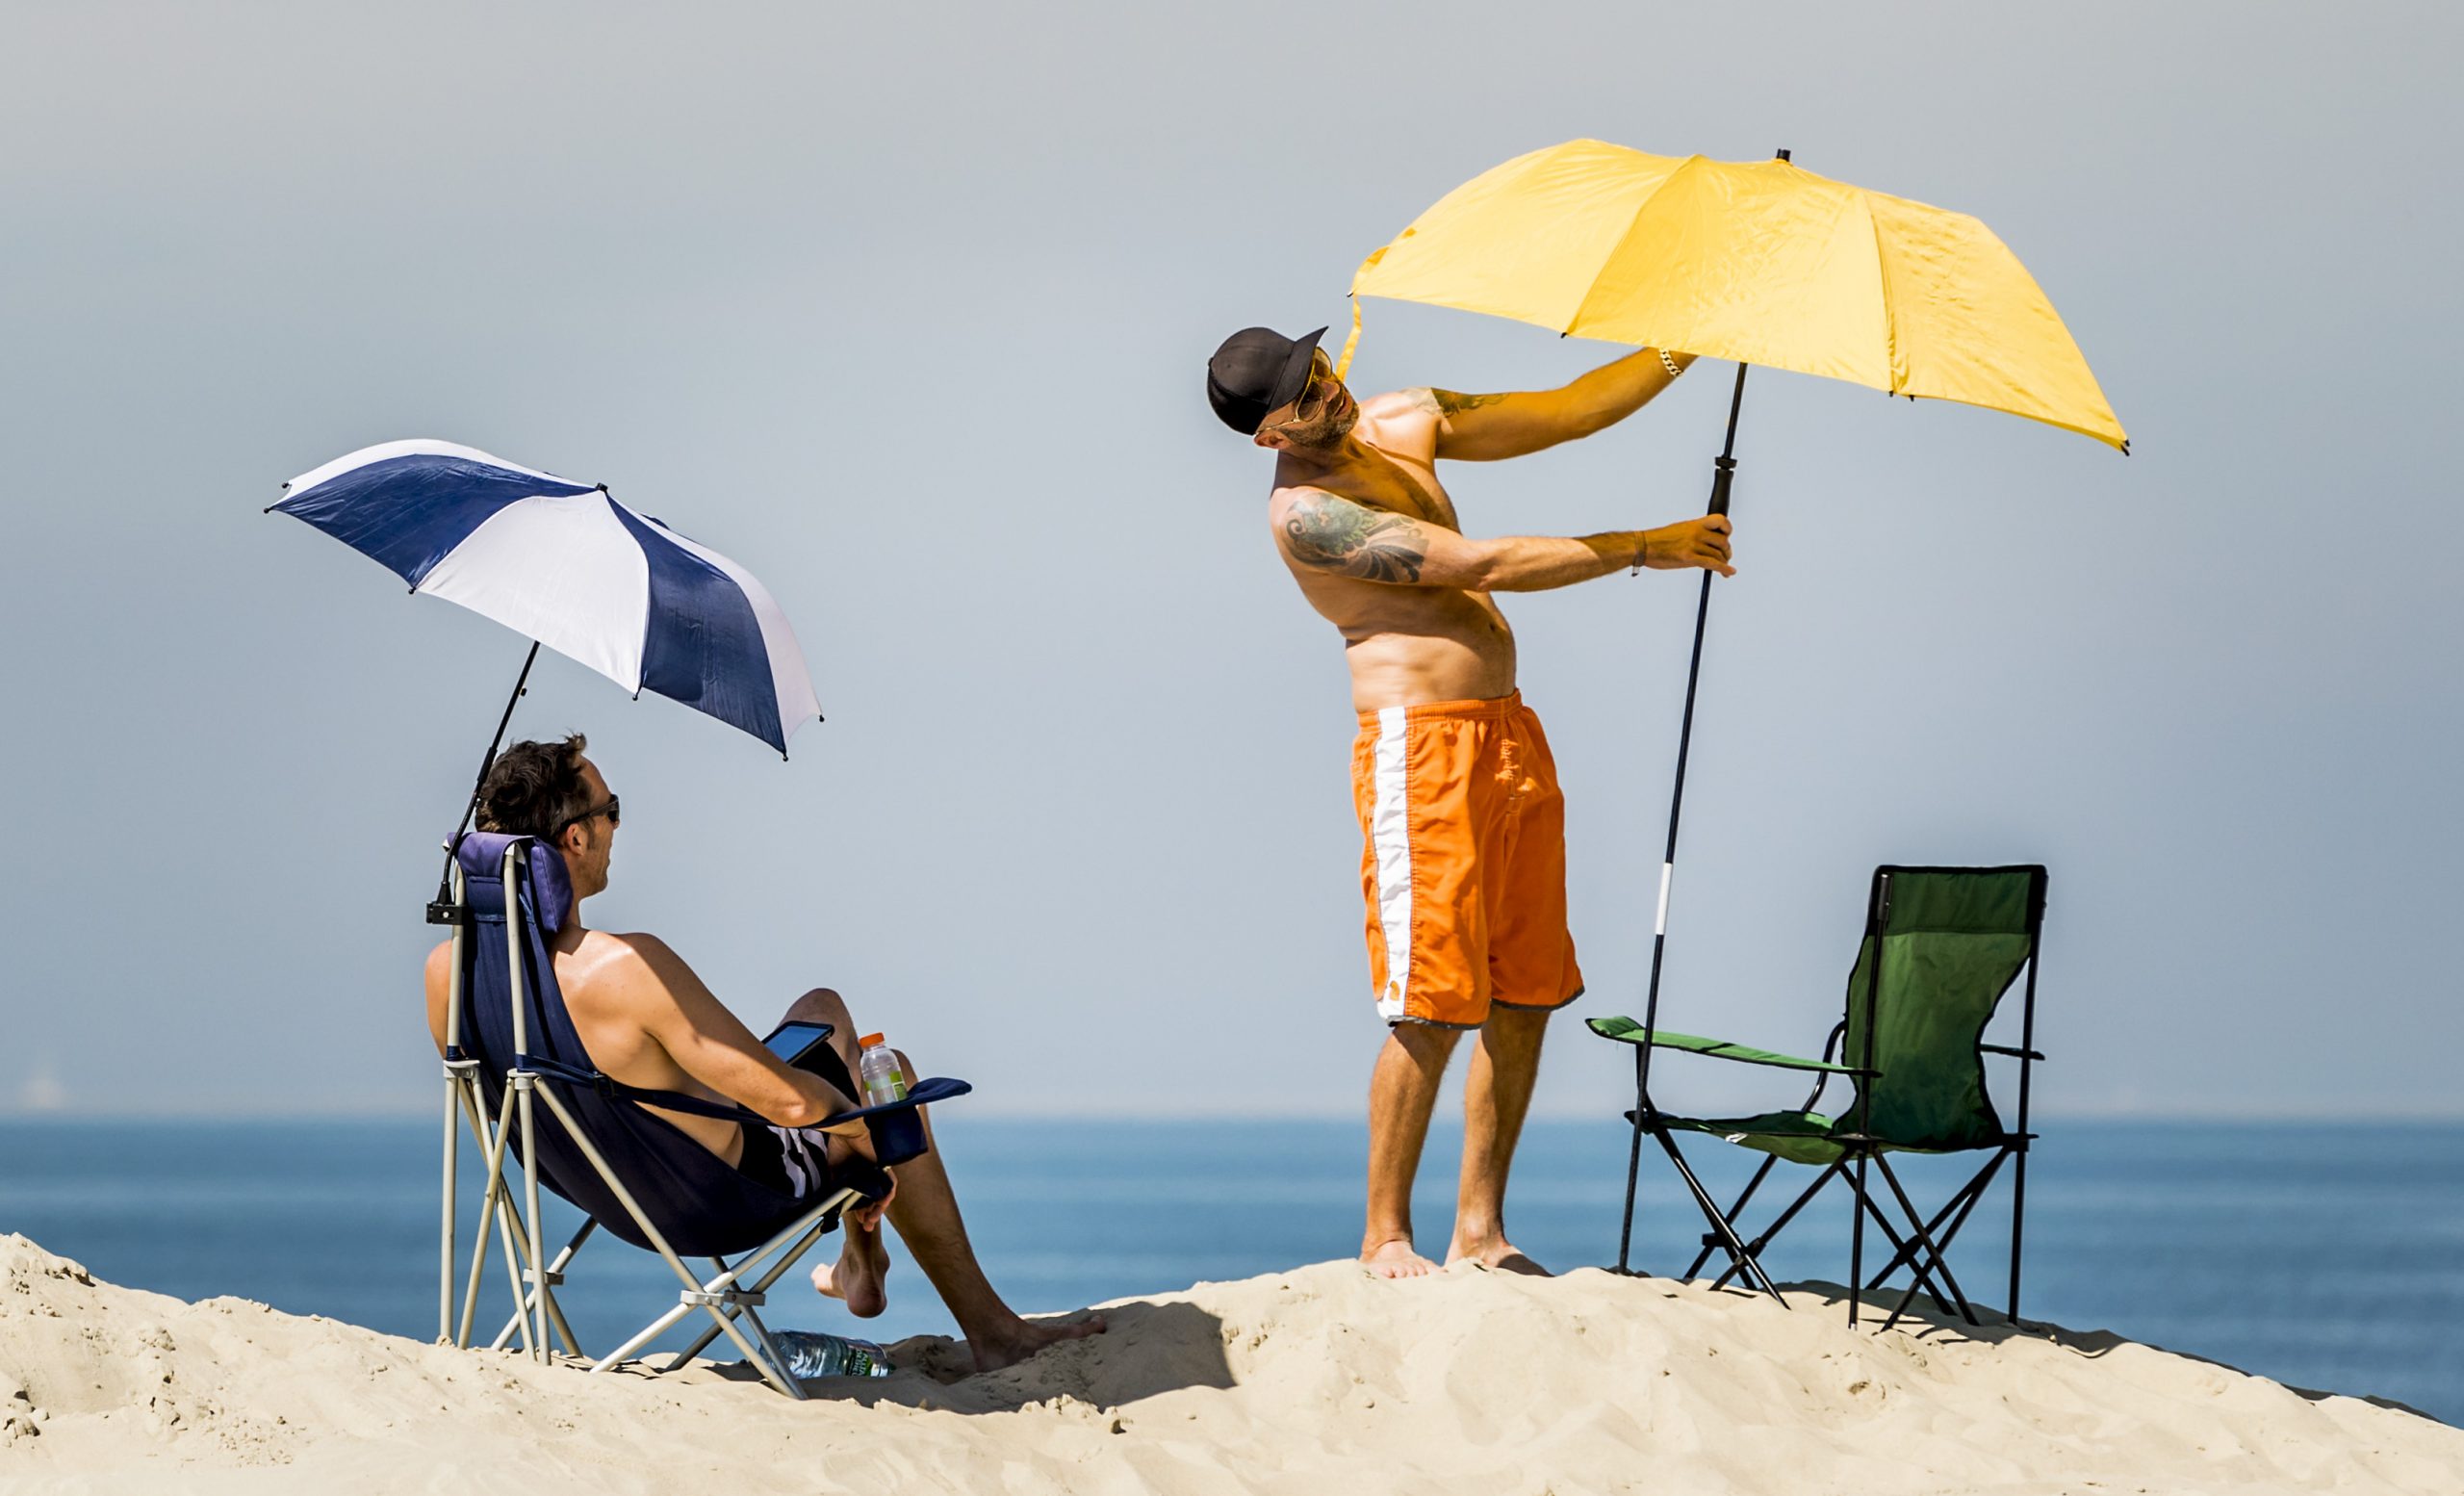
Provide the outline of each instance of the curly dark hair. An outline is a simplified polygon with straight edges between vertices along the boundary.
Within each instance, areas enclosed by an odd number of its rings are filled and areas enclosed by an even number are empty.
[[[495,760],[480,787],[476,822],[479,831],[546,838],[568,819],[590,810],[587,787],[579,768],[587,739],[579,733],[567,735],[561,742],[520,741],[503,750]]]

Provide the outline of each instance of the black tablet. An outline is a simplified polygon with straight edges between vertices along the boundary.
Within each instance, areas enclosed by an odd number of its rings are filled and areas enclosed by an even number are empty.
[[[782,1024],[762,1041],[766,1046],[789,1066],[809,1069],[802,1064],[805,1058],[817,1048],[823,1047],[834,1031],[832,1025],[799,1021],[789,1021]]]

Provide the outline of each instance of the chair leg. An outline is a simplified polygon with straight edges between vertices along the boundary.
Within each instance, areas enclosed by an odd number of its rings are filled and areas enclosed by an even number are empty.
[[[754,1285],[755,1291],[766,1294],[770,1287],[798,1262],[827,1231],[831,1217],[825,1214],[790,1248],[783,1253]],[[687,1364],[719,1336],[718,1328],[712,1328],[702,1332],[699,1337],[674,1355],[661,1370],[662,1374],[680,1369]],[[843,1201],[836,1208],[843,1208]]]
[[[465,1092],[466,1120],[478,1137],[485,1153],[483,1202],[474,1245],[455,1344],[466,1349],[471,1341],[480,1283],[483,1278],[492,1226],[500,1238],[513,1299],[518,1306],[523,1300],[512,1229],[499,1210],[510,1214],[514,1209],[510,1192],[502,1177],[503,1157],[509,1137],[514,1101],[510,1090],[505,1094],[497,1126],[491,1130],[471,1094]]]
[[[1758,1289],[1784,1307],[1786,1303],[1754,1255],[1686,1163],[1667,1128],[1656,1128],[1655,1134],[1686,1185],[1706,1219],[1722,1240],[1738,1266]]]
[[[1777,1155],[1765,1154],[1762,1162],[1726,1214],[1732,1223],[1740,1220],[1747,1205],[1777,1162]],[[1690,1280],[1697,1277],[1707,1261],[1714,1246],[1713,1242],[1707,1238],[1702,1251],[1681,1277]]]
[[[2018,1313],[2024,1204],[2024,1188],[2027,1158],[2027,1143],[2024,1138],[2007,1151],[2015,1153],[2011,1258],[2007,1316],[2010,1325],[2015,1328],[2021,1325]]]
[[[1999,1168],[2000,1158],[1998,1153],[1927,1222],[1928,1230],[1934,1232],[1941,1250],[1947,1252],[1955,1237],[1982,1199],[1985,1190]],[[1878,1274],[1870,1276],[1864,1286],[1869,1291],[1878,1288],[1888,1276],[1909,1260],[1905,1246]]]
[[[1965,1322],[1972,1327],[1979,1323],[1943,1256],[1927,1230],[1923,1218],[1913,1205],[1886,1160],[1877,1154],[1875,1162],[1910,1225],[1912,1241],[1924,1251]],[[1915,1290],[1912,1283],[1912,1288],[1885,1325],[1886,1330],[1905,1310]],[[1918,1271],[1915,1259],[1911,1257],[1912,1274]]]
[[[459,1094],[461,1079],[449,1067],[445,1073],[442,1158],[443,1188],[441,1217],[440,1311],[438,1344],[450,1343],[453,1325],[456,1238],[455,1220],[458,1187]]]
[[[1810,1185],[1764,1229],[1757,1234],[1748,1245],[1758,1261],[1762,1251],[1833,1179],[1843,1174],[1843,1162],[1835,1161],[1821,1172]],[[1713,1288],[1722,1287],[1735,1269],[1733,1263],[1713,1283]]]
[[[1951,1301],[1936,1283],[1926,1263],[1914,1257],[1912,1247],[1912,1239],[1901,1235],[1879,1201],[1870,1193],[1864,1202],[1865,1213],[1901,1258],[1906,1261],[1912,1274],[1912,1292],[1923,1291],[1933,1299],[1941,1313],[1951,1315],[1959,1312]]]
[[[581,1225],[549,1265],[547,1277],[552,1282],[559,1279],[581,1246],[596,1230],[598,1224],[594,1218],[585,1217]],[[552,1298],[547,1304],[552,1324],[567,1354],[579,1357],[582,1354],[559,1305]],[[502,1350],[515,1335],[517,1327],[534,1305],[526,1299],[524,1305],[502,1328],[490,1346],[491,1350]]]
[[[1861,1304],[1861,1260],[1864,1220],[1869,1206],[1866,1176],[1866,1151],[1861,1145],[1856,1152],[1855,1194],[1855,1209],[1852,1214],[1852,1259],[1850,1280],[1849,1325],[1854,1329],[1859,1324]]]
[[[1630,1252],[1636,1200],[1642,1141],[1645,1129],[1645,1119],[1651,1113],[1642,1085],[1644,1056],[1638,1047],[1636,1054],[1637,1098],[1632,1116],[1633,1127],[1630,1147],[1629,1167],[1616,1272],[1622,1275],[1630,1274]]]

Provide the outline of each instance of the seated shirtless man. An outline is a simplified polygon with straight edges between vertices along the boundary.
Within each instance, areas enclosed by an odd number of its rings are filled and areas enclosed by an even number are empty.
[[[819,1077],[781,1062],[658,937],[591,931],[580,922],[579,903],[605,889],[620,808],[578,734],[556,743],[518,742],[496,760],[481,787],[477,823],[482,831],[535,836],[562,852],[577,908],[552,943],[555,974],[578,1035],[597,1067],[620,1083],[739,1104],[768,1121],[768,1127],[662,1110],[658,1114],[738,1169],[793,1191],[824,1173],[829,1160],[870,1151],[861,1121],[828,1129],[817,1124],[860,1104]],[[1102,1331],[1100,1317],[1073,1325],[1030,1324],[1012,1311],[988,1283],[972,1251],[946,1172],[936,1149],[897,1166],[890,1199],[844,1212],[840,1259],[814,1270],[814,1286],[865,1318],[885,1309],[887,1262],[879,1228],[886,1215],[954,1314],[979,1371],[1012,1365],[1054,1342]],[[790,1003],[781,1019],[831,1024],[834,1044],[854,1072],[860,1028],[837,993],[816,988]],[[449,941],[431,953],[424,970],[429,1027],[443,1050],[452,947]]]

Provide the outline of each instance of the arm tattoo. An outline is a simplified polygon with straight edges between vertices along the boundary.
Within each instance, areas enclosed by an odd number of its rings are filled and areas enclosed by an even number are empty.
[[[1287,513],[1283,529],[1290,552],[1301,564],[1353,578],[1383,582],[1418,582],[1425,557],[1427,544],[1420,526],[1408,518],[1355,503],[1328,495],[1311,494],[1296,500]]]
[[[1465,394],[1440,389],[1424,388],[1408,392],[1413,407],[1426,414],[1447,417],[1498,402],[1508,397],[1501,394]]]

